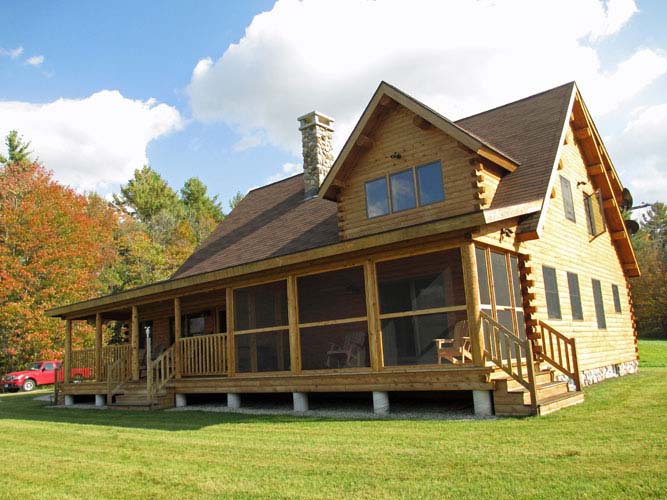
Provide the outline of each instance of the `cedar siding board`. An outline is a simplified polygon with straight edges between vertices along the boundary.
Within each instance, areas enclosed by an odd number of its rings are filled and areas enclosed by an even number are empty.
[[[585,370],[638,359],[635,350],[635,337],[630,308],[630,297],[626,287],[626,279],[617,251],[608,230],[593,239],[587,229],[583,197],[593,191],[592,179],[588,176],[578,143],[574,141],[563,146],[561,157],[563,168],[559,173],[569,180],[572,186],[576,223],[565,218],[562,191],[557,183],[555,198],[551,199],[547,211],[543,231],[539,239],[522,243],[519,250],[530,255],[533,272],[531,277],[535,282],[535,318],[543,321],[562,333],[576,339],[580,370]],[[561,320],[548,318],[543,278],[541,272],[542,264],[556,269],[562,316]],[[573,320],[568,289],[567,272],[576,273],[578,277],[583,315],[583,320]],[[606,320],[606,329],[599,329],[597,325],[592,279],[600,280]],[[620,314],[615,312],[611,284],[620,284],[619,293],[622,306]],[[576,187],[577,181],[588,181],[586,185]]]

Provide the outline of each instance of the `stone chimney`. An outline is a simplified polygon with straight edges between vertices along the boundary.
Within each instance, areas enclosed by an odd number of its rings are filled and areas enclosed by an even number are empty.
[[[302,134],[302,143],[305,197],[310,198],[316,195],[320,186],[330,169],[334,161],[332,140],[333,132],[332,124],[335,120],[316,111],[313,111],[298,118],[300,125],[299,129]]]

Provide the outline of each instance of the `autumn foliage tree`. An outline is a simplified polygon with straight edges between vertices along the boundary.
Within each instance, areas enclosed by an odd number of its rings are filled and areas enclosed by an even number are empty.
[[[13,162],[11,158],[0,166],[0,366],[4,369],[19,367],[36,359],[61,356],[64,333],[62,321],[45,317],[44,310],[66,303],[82,300],[107,291],[109,270],[115,266],[118,258],[115,239],[118,229],[118,215],[99,196],[85,196],[57,183],[48,170],[26,158]],[[85,341],[85,336],[77,335],[77,341]]]

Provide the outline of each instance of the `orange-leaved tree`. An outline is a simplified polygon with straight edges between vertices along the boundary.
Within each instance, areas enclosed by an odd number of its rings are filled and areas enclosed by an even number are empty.
[[[24,160],[0,164],[0,370],[17,368],[40,358],[62,357],[64,330],[63,321],[46,317],[44,313],[46,309],[67,303],[82,300],[107,291],[110,287],[108,270],[113,268],[118,258],[114,237],[118,234],[118,216],[116,211],[96,195],[86,196],[56,182],[49,171],[36,163]],[[75,337],[75,345],[90,342],[92,328]]]

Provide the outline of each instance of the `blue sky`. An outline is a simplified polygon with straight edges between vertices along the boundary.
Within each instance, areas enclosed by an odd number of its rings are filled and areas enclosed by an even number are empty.
[[[299,171],[300,163],[297,116],[315,108],[336,118],[337,144],[341,145],[380,80],[388,80],[454,119],[576,79],[623,180],[633,190],[638,201],[664,200],[667,187],[667,33],[667,7],[664,2],[581,0],[550,2],[458,2],[454,8],[437,1],[414,2],[343,0],[335,2],[211,1],[146,2],[23,1],[3,4],[3,28],[0,32],[0,135],[15,127],[32,142],[36,153],[57,178],[80,189],[94,189],[104,194],[116,190],[146,160],[177,189],[189,176],[198,175],[225,203],[234,194]]]

